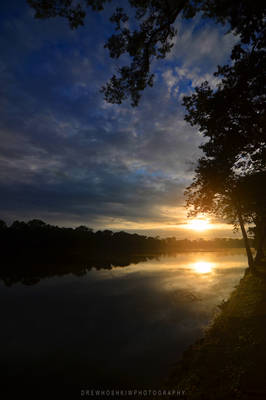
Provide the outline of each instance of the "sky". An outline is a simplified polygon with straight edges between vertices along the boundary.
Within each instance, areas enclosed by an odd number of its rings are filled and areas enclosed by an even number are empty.
[[[212,76],[218,65],[229,62],[231,49],[238,39],[231,34],[225,34],[227,28],[197,17],[185,22],[179,19],[176,23],[178,31],[174,47],[165,60],[157,60],[152,66],[155,76],[154,87],[146,89],[138,107],[132,108],[129,101],[119,105],[112,105],[105,102],[99,90],[114,73],[118,65],[122,65],[128,60],[115,61],[110,58],[104,43],[113,31],[113,27],[109,19],[118,1],[107,6],[102,13],[88,12],[84,27],[72,31],[63,19],[34,20],[34,13],[24,0],[8,0],[0,3],[0,80],[0,218],[9,223],[17,219],[26,221],[35,217],[60,226],[73,226],[86,225],[96,230],[101,229],[122,230],[155,236],[198,237],[234,237],[231,226],[214,221],[209,230],[198,233],[188,228],[186,216],[184,190],[192,181],[197,160],[202,155],[198,147],[204,140],[197,128],[193,128],[184,121],[185,110],[182,104],[182,97],[192,93],[195,87],[206,79],[214,87],[218,79]]]

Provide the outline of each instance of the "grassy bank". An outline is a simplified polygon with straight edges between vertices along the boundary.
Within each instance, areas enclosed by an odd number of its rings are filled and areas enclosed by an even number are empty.
[[[257,276],[247,272],[231,295],[228,301],[221,305],[221,311],[206,331],[204,337],[189,348],[184,354],[182,359],[176,367],[167,384],[168,387],[174,387],[185,390],[187,400],[200,400],[266,399],[266,275],[261,271]]]

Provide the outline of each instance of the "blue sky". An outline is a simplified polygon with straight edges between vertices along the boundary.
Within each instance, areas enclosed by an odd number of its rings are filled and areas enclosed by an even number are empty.
[[[190,21],[177,21],[178,34],[173,50],[166,60],[155,62],[152,67],[155,73],[155,85],[144,92],[139,107],[132,108],[129,102],[119,105],[106,104],[99,90],[116,69],[118,62],[109,58],[108,52],[103,46],[112,31],[112,25],[108,20],[114,7],[111,2],[102,13],[88,13],[84,27],[71,31],[66,22],[60,19],[40,21],[33,18],[33,12],[25,1],[11,0],[0,4],[0,44],[1,48],[0,69],[1,88],[0,105],[0,217],[9,223],[15,219],[41,218],[47,222],[65,226],[87,225],[95,229],[123,230],[165,236],[191,237],[192,233],[183,229],[186,212],[184,208],[184,188],[191,183],[196,160],[201,155],[198,147],[203,140],[197,131],[185,123],[181,96],[192,92],[194,87],[207,79],[213,86],[218,82],[212,75],[218,64],[222,65],[229,61],[230,51],[237,39],[231,34],[223,35],[227,28],[219,26],[208,20],[202,21],[198,16]],[[217,225],[211,236],[228,236],[232,234],[225,226]]]

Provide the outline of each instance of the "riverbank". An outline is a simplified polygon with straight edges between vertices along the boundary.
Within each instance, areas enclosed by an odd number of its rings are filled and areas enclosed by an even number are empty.
[[[186,394],[185,398],[189,400],[224,400],[241,399],[245,400],[266,399],[266,277],[261,268],[256,276],[247,271],[228,300],[220,306],[221,311],[207,329],[203,338],[187,349],[181,360],[175,367],[172,375],[167,383],[167,387],[182,389]]]

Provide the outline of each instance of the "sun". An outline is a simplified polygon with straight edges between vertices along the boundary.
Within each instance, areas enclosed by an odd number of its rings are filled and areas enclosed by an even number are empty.
[[[190,228],[197,231],[203,231],[209,229],[210,227],[209,221],[206,219],[194,219],[190,221],[189,220],[188,226],[189,224],[189,228]]]

